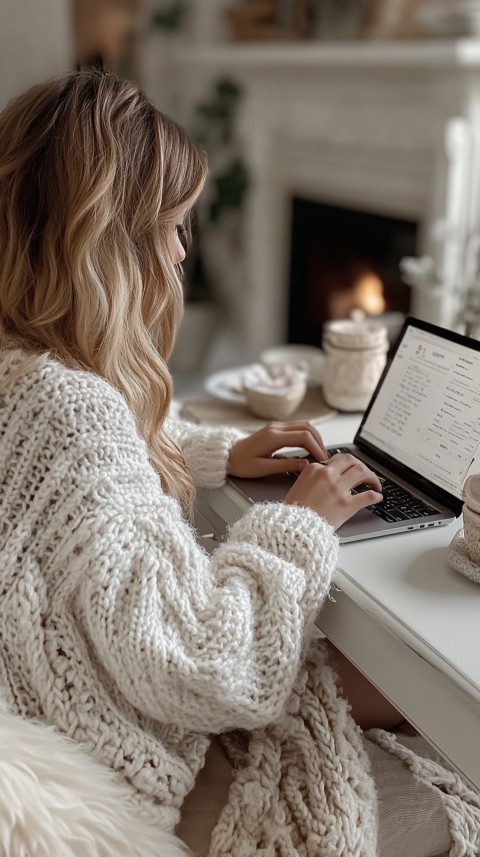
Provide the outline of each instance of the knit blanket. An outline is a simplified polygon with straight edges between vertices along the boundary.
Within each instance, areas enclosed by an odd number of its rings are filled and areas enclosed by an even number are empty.
[[[284,714],[277,722],[263,729],[225,736],[223,742],[227,754],[237,770],[236,778],[230,789],[228,802],[213,833],[209,857],[352,857],[373,857],[376,853],[377,825],[375,789],[360,729],[350,716],[347,703],[339,693],[336,676],[328,664],[325,643],[315,642],[300,673]]]

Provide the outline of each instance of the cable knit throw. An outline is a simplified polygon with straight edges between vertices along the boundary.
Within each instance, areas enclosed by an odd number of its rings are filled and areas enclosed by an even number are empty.
[[[375,794],[360,731],[351,718],[345,701],[338,693],[333,673],[328,664],[321,644],[314,647],[296,683],[283,715],[278,722],[264,729],[239,736],[225,736],[222,743],[239,772],[229,792],[229,800],[213,833],[210,854],[216,857],[247,857],[260,854],[264,857],[333,857],[340,855],[371,857],[376,854]]]
[[[352,720],[319,644],[307,654],[316,616],[328,592],[337,557],[337,540],[330,526],[311,510],[280,504],[257,505],[232,527],[225,542],[209,558],[183,517],[179,504],[165,494],[125,400],[113,387],[90,372],[70,370],[51,358],[25,364],[25,355],[17,350],[0,355],[0,684],[10,708],[19,715],[44,721],[77,741],[127,783],[134,806],[169,832],[178,824],[181,806],[204,762],[212,734],[222,734],[237,773],[211,842],[211,857],[374,857],[376,848],[375,793],[360,733]],[[238,434],[171,423],[170,428],[182,446],[197,483],[214,487],[223,483],[229,450]]]

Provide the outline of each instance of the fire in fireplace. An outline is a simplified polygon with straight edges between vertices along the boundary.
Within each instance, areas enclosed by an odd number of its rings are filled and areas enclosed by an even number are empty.
[[[410,288],[401,281],[399,270],[400,259],[404,256],[415,255],[417,246],[417,223],[365,212],[337,207],[294,197],[292,205],[292,218],[288,323],[288,342],[321,346],[323,326],[327,321],[340,318],[371,316],[384,320],[388,327],[388,321],[401,319],[410,310]]]

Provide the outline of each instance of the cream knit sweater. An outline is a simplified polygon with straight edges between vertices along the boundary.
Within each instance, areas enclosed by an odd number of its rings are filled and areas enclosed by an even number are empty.
[[[228,538],[211,559],[199,545],[177,502],[165,495],[125,400],[111,385],[91,373],[66,369],[52,359],[20,376],[2,392],[0,412],[0,679],[11,707],[22,715],[43,719],[87,746],[96,757],[119,772],[131,784],[133,796],[169,830],[177,823],[181,805],[203,763],[210,735],[237,728],[254,730],[280,718],[292,690],[307,636],[330,584],[337,556],[337,541],[330,526],[310,510],[279,504],[258,505],[232,528]],[[175,431],[198,483],[218,486],[224,478],[228,453],[235,434],[184,426]],[[19,352],[6,352],[0,358],[0,384],[23,360]]]

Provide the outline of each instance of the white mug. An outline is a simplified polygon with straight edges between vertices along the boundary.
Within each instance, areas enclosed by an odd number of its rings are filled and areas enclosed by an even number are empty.
[[[472,562],[480,566],[480,474],[472,474],[466,481],[463,490],[464,505],[463,512],[464,538],[469,555]]]

